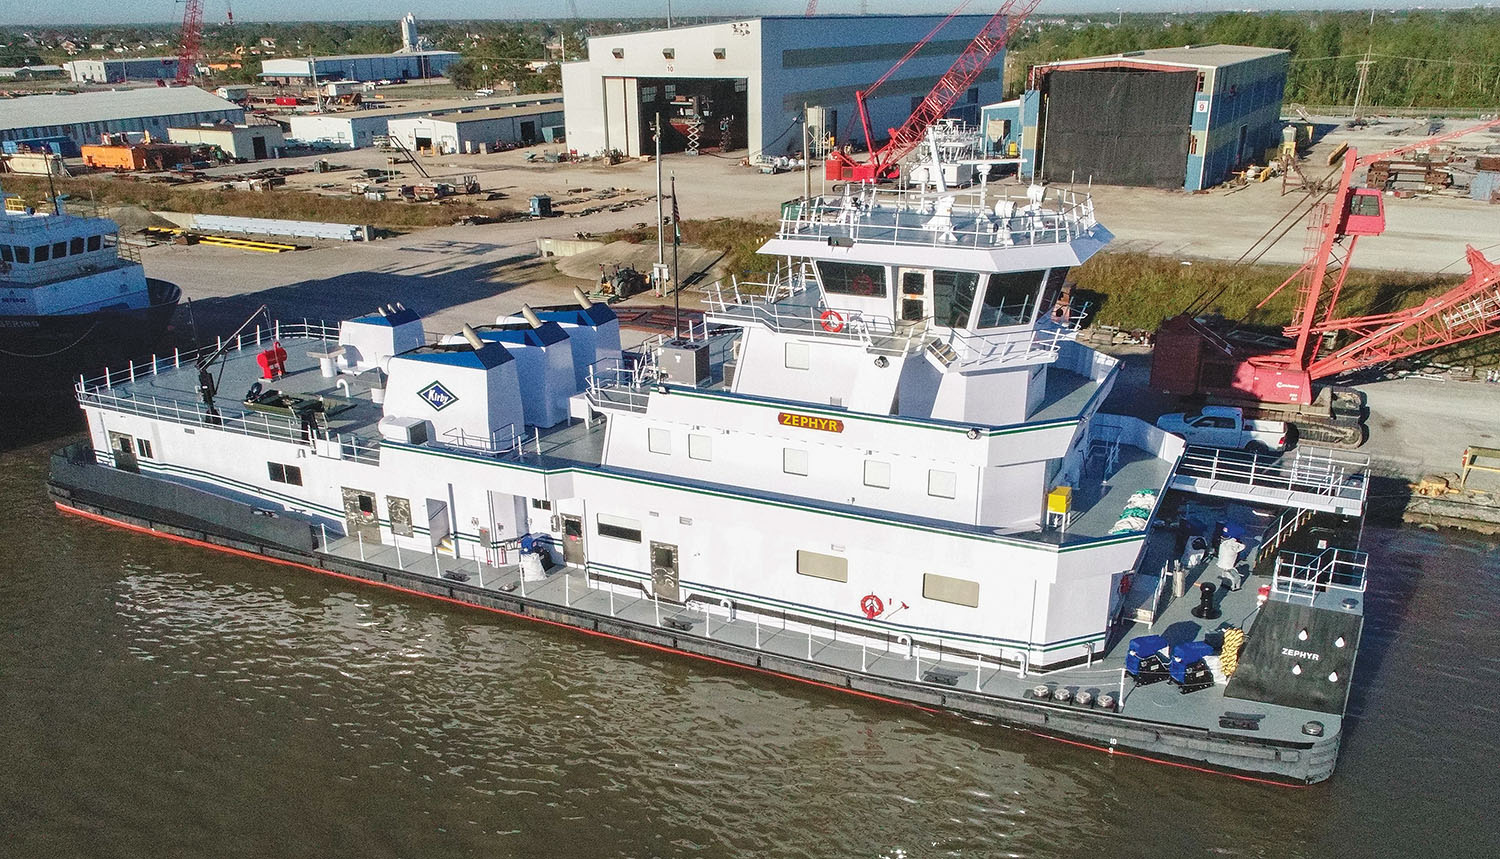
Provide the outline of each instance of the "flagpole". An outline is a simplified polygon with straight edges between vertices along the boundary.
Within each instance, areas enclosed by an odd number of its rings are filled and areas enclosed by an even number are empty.
[[[656,115],[654,128],[656,167],[656,194],[657,236],[658,254],[657,261],[658,267],[657,272],[659,276],[661,266],[665,264],[664,251],[663,220],[664,216],[663,208],[662,165],[662,144],[660,111]],[[663,284],[659,282],[654,284],[656,294],[660,295]]]
[[[674,315],[674,338],[680,337],[680,272],[678,262],[678,249],[680,245],[681,236],[678,205],[675,190],[675,174],[671,179],[673,203],[672,207],[674,234],[672,274],[673,279]]]

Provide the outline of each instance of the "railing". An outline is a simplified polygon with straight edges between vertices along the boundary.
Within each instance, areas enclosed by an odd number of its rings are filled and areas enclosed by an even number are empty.
[[[1289,462],[1283,457],[1226,449],[1192,446],[1185,452],[1176,471],[1181,476],[1243,484],[1255,487],[1310,494],[1363,504],[1368,488],[1369,459],[1353,456],[1336,456],[1330,451],[1297,451]]]
[[[468,451],[475,451],[496,456],[501,456],[520,452],[525,441],[518,432],[515,423],[510,423],[486,435],[468,433],[459,427],[447,430],[442,434],[447,441],[439,443],[445,446]]]
[[[1034,326],[1021,333],[978,335],[957,329],[950,330],[947,336],[929,342],[929,349],[942,344],[945,350],[934,350],[934,354],[947,366],[955,364],[967,370],[1028,361],[1035,358],[1055,356],[1061,348],[1061,344],[1076,337],[1076,329],[1068,327],[1038,327]]]
[[[1314,511],[1303,508],[1288,508],[1277,518],[1275,526],[1262,542],[1258,550],[1261,557],[1276,550],[1305,523],[1312,517]]]
[[[646,411],[651,391],[659,380],[659,370],[645,361],[637,361],[623,358],[607,358],[590,365],[587,380],[587,392],[591,404],[599,408],[611,408],[639,412]]]
[[[124,368],[108,370],[102,375],[79,379],[78,389],[106,388],[134,381],[138,375],[153,375],[163,369],[176,369],[185,364],[190,366],[199,359],[222,351],[227,354],[248,348],[259,349],[281,339],[303,339],[338,342],[339,328],[319,322],[310,322],[305,319],[298,322],[287,323],[275,322],[268,326],[258,326],[237,336],[230,342],[219,336],[213,344],[186,351],[176,350],[170,355],[151,358],[149,362],[131,362]]]
[[[777,237],[792,239],[815,238],[844,238],[855,242],[978,248],[1065,243],[1090,233],[1097,224],[1091,197],[1066,190],[1057,190],[1052,207],[1046,204],[1045,189],[1033,185],[1026,198],[991,197],[986,185],[963,191],[930,192],[925,189],[882,190],[872,185],[860,185],[839,196],[822,196],[785,203]]]
[[[1284,596],[1289,600],[1305,599],[1310,605],[1319,593],[1337,591],[1362,594],[1365,590],[1368,554],[1355,550],[1330,547],[1317,554],[1286,552],[1277,556],[1272,585],[1272,593]]]

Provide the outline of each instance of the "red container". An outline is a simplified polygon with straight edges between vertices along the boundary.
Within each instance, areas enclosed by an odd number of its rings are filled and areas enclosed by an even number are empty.
[[[275,104],[281,106],[296,106],[299,102],[298,98],[291,96],[277,96],[273,99]]]

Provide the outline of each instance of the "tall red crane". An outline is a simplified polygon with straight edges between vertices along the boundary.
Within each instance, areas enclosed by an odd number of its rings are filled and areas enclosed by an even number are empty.
[[[179,85],[188,85],[196,74],[198,60],[201,58],[201,39],[203,23],[203,0],[184,0],[184,12],[177,63],[177,70],[175,82]]]
[[[876,181],[892,178],[898,169],[900,161],[920,145],[929,127],[952,109],[1004,47],[1019,25],[1040,5],[1040,0],[1006,0],[899,128],[891,129],[888,142],[878,149],[874,149],[866,103],[868,96],[898,68],[910,59],[967,5],[967,0],[920,41],[871,87],[855,93],[856,104],[871,153],[866,161],[860,162],[840,151],[833,152],[825,165],[825,174],[830,180]]]
[[[1298,283],[1298,299],[1291,324],[1283,330],[1293,344],[1278,348],[1236,337],[1209,327],[1190,312],[1165,321],[1158,331],[1151,371],[1151,386],[1167,393],[1191,396],[1205,395],[1295,414],[1315,401],[1314,382],[1500,331],[1500,269],[1470,246],[1466,254],[1472,273],[1463,283],[1418,305],[1395,312],[1340,318],[1336,311],[1358,238],[1382,233],[1386,226],[1380,189],[1352,187],[1354,172],[1382,160],[1498,125],[1499,119],[1362,158],[1352,147],[1343,151],[1341,173],[1332,201],[1313,207],[1309,221],[1308,257],[1301,267],[1261,302],[1262,306],[1289,284]],[[1307,421],[1296,421],[1306,437],[1317,441],[1351,442],[1350,430],[1319,426],[1310,414]]]
[[[808,0],[805,12],[805,17],[812,17],[816,15],[818,4],[818,0]]]

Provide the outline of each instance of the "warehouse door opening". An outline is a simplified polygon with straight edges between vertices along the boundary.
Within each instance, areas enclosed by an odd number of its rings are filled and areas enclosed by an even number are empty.
[[[1072,71],[1058,70],[1047,76],[1044,90],[1045,106],[1044,152],[1038,155],[1047,179],[1175,189],[1184,188],[1197,76],[1195,71],[1174,72],[1127,69],[1093,69]]]
[[[641,152],[654,152],[651,125],[659,111],[664,127],[662,147],[664,153],[703,151],[724,152],[746,148],[748,121],[747,81],[743,78],[684,79],[640,78],[639,82],[641,129]]]

